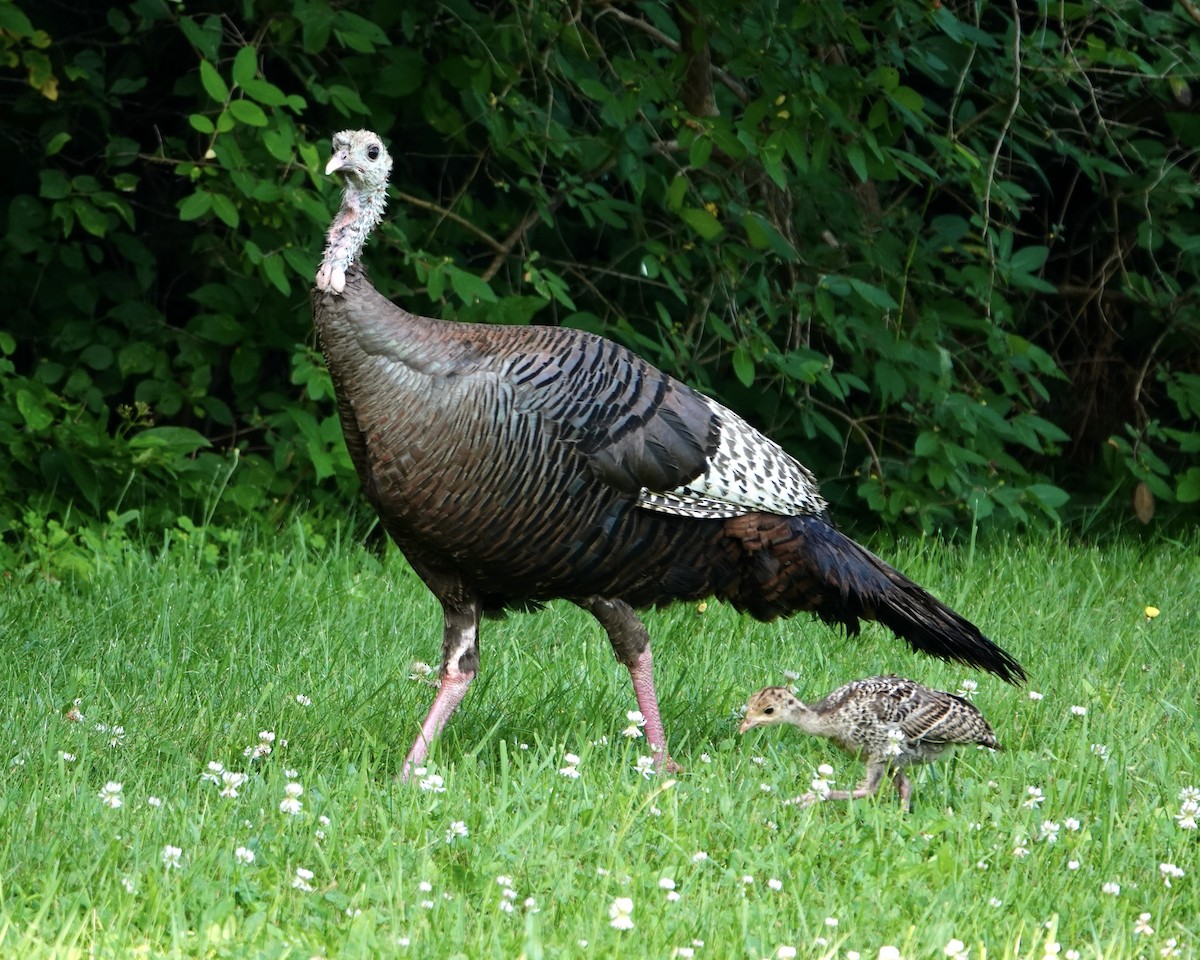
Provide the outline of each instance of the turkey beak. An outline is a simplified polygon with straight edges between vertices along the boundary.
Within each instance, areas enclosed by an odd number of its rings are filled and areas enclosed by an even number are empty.
[[[329,175],[346,167],[349,162],[349,150],[344,148],[335,153],[330,159],[325,169],[325,174]]]
[[[744,734],[749,730],[759,725],[756,717],[747,716],[743,720],[739,728],[739,734]]]

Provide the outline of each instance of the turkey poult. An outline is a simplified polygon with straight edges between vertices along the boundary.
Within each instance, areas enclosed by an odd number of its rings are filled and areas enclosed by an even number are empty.
[[[991,671],[1013,683],[1025,676],[1018,663],[967,621],[830,525],[814,478],[806,468],[735,414],[605,338],[569,328],[450,323],[411,314],[378,294],[357,263],[361,247],[383,214],[391,158],[379,137],[368,130],[337,133],[326,172],[344,179],[342,204],[331,225],[313,296],[314,321],[333,382],[345,439],[363,487],[385,528],[444,608],[444,632],[439,691],[406,759],[404,773],[423,758],[479,671],[478,627],[481,617],[562,597],[591,612],[605,629],[618,660],[628,668],[649,743],[660,763],[673,770],[654,689],[648,632],[634,609],[715,596],[764,621],[806,610],[855,634],[860,618],[881,621],[917,650]]]
[[[906,810],[911,808],[912,785],[904,770],[908,765],[933,762],[950,746],[977,744],[999,750],[995,735],[979,710],[963,698],[895,676],[881,676],[854,681],[835,690],[819,702],[805,705],[785,687],[767,687],[750,696],[740,733],[761,726],[782,723],[792,724],[807,733],[828,738],[842,749],[867,761],[867,777],[852,791],[829,791],[825,799],[859,799],[876,793],[885,774],[891,774]],[[822,798],[810,792],[800,799],[805,806]]]

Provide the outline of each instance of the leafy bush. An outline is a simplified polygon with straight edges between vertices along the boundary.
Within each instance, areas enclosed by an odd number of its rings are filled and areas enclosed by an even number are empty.
[[[814,468],[845,515],[864,510],[934,529],[966,521],[1033,522],[1086,514],[1098,505],[1117,510],[1138,481],[1161,503],[1200,501],[1200,404],[1196,176],[1200,123],[1188,106],[1198,61],[1184,7],[1156,11],[1136,2],[1031,10],[912,0],[860,10],[829,4],[742,5],[721,0],[612,6],[327,3],[303,0],[289,9],[253,0],[226,14],[139,0],[121,7],[74,10],[0,2],[0,53],[19,84],[7,88],[0,283],[9,316],[0,337],[0,535],[28,530],[27,506],[66,525],[135,509],[139,524],[172,527],[179,517],[277,516],[297,504],[341,509],[355,486],[310,328],[307,293],[337,189],[320,173],[328,134],[344,126],[377,128],[396,154],[392,211],[366,256],[379,289],[421,311],[469,321],[566,323],[610,334],[752,418]]]

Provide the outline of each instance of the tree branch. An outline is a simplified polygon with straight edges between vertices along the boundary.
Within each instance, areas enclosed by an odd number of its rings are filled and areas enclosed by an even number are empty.
[[[412,206],[435,213],[458,224],[482,240],[494,251],[503,256],[508,254],[502,244],[491,236],[464,217],[438,205],[398,190],[396,194],[398,199]]]
[[[630,15],[612,5],[606,4],[600,10],[598,16],[607,14],[645,33],[667,48],[677,53],[683,52],[679,43],[660,31],[651,24],[641,18]],[[711,67],[711,74],[735,95],[742,104],[750,103],[750,96],[744,86],[719,67]]]

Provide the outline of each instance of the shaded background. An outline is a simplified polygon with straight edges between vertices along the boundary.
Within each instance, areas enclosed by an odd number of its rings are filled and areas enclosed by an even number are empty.
[[[177,3],[143,0],[129,4],[0,3],[2,193],[0,212],[0,564],[84,568],[96,538],[253,519],[272,524],[302,509],[315,523],[344,518],[357,488],[311,328],[308,293],[337,189],[322,173],[331,132],[352,126],[376,129],[396,156],[389,216],[365,254],[376,287],[418,312],[470,321],[575,325],[611,336],[738,410],[814,469],[844,522],[895,521],[939,532],[1063,521],[1080,533],[1143,520],[1194,522],[1200,494],[1200,365],[1197,72],[1200,29],[1190,3],[1064,5],[1047,15],[1044,4],[723,2],[629,3]]]

